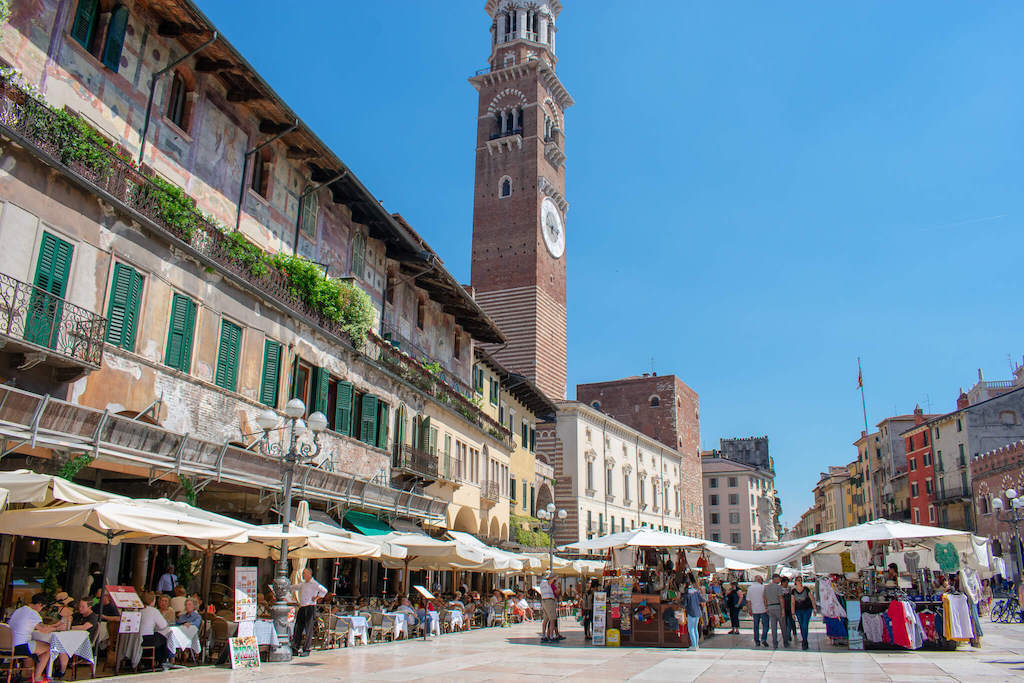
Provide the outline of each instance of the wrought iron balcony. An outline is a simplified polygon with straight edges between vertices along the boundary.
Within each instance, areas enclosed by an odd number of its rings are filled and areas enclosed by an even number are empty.
[[[481,484],[481,498],[487,501],[496,502],[500,501],[500,488],[497,482],[493,481],[486,481]]]
[[[104,317],[73,304],[43,289],[18,280],[0,272],[0,333],[4,340],[4,350],[19,352],[26,356],[25,364],[37,364],[42,362],[68,369],[60,378],[69,381],[88,369],[97,369],[101,366],[106,322]]]
[[[933,495],[934,504],[950,504],[959,502],[970,501],[972,498],[972,493],[969,486],[965,487],[959,482],[935,489]]]
[[[393,459],[393,467],[420,478],[432,481],[439,479],[438,458],[434,451],[419,449],[407,444],[402,444],[397,450]]]

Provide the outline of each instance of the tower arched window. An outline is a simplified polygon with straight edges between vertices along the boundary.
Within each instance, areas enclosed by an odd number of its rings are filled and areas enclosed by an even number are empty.
[[[512,192],[511,182],[510,178],[506,176],[500,181],[500,185],[499,196],[503,198],[510,196]]]
[[[659,407],[660,405],[660,398],[657,396],[651,396],[649,400],[649,403],[650,407]]]

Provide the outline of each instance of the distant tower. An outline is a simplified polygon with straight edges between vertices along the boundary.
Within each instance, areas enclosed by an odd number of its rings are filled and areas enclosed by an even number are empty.
[[[567,372],[565,218],[569,207],[564,195],[564,111],[574,102],[555,74],[555,20],[561,9],[559,0],[488,0],[484,9],[492,19],[489,68],[469,80],[479,94],[476,155],[471,282],[482,307],[497,322],[510,341],[496,356],[503,364],[530,378],[552,398],[565,398]]]

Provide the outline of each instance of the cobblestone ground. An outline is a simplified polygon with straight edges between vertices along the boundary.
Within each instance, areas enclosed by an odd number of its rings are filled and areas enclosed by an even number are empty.
[[[536,623],[447,635],[427,641],[417,640],[319,652],[284,664],[263,664],[261,671],[235,672],[222,668],[204,667],[128,677],[132,680],[181,680],[190,683],[211,683],[245,681],[324,681],[345,680],[368,681],[515,681],[529,683],[544,681],[623,681],[627,680],[676,681],[823,681],[939,681],[1024,680],[1024,624],[1008,625],[984,623],[985,635],[981,649],[964,646],[954,652],[908,651],[878,651],[856,652],[832,647],[819,629],[812,634],[810,651],[753,648],[748,628],[742,636],[716,635],[695,652],[679,649],[595,648],[583,643],[581,630],[563,622],[563,632],[568,638],[559,645],[540,645]]]

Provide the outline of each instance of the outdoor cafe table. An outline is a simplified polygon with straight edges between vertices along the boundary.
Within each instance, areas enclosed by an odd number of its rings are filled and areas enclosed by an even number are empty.
[[[263,619],[259,619],[254,622],[253,629],[253,634],[256,638],[259,646],[276,646],[278,642],[273,620]],[[232,621],[228,621],[228,637],[235,637],[238,632],[238,622]],[[293,627],[293,623],[289,621],[289,632],[291,632]]]
[[[190,624],[183,624],[171,626],[164,630],[159,631],[166,639],[167,647],[172,657],[177,651],[192,650],[196,655],[200,654],[202,650],[198,634],[198,629],[194,626]]]
[[[453,630],[457,628],[460,629],[464,626],[463,612],[455,610],[448,612],[449,624],[451,629]]]
[[[51,673],[54,659],[60,654],[66,654],[70,657],[77,656],[89,662],[95,676],[95,664],[88,630],[70,630],[68,631],[56,631],[48,634],[51,651],[51,656],[48,664],[47,675]]]
[[[347,622],[349,625],[349,629],[347,637],[347,645],[351,647],[355,645],[355,637],[359,637],[364,645],[368,645],[368,625],[365,617],[356,615],[350,616],[338,615],[338,620]]]
[[[397,640],[400,634],[404,634],[404,638],[408,639],[409,635],[409,628],[408,613],[402,612],[391,612],[393,613],[384,612],[384,616],[392,617],[394,621],[393,632],[393,639]]]

